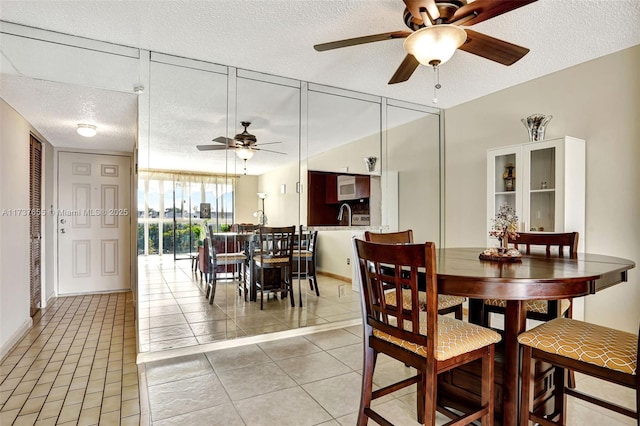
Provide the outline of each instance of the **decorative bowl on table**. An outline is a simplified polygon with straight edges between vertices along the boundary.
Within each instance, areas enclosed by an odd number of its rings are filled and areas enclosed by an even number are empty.
[[[479,256],[480,260],[485,260],[505,262],[514,262],[521,261],[522,254],[517,250],[513,248],[507,249],[505,252],[495,247],[485,249]]]

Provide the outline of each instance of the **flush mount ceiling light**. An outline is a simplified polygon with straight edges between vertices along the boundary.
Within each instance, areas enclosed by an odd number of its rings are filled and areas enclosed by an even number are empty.
[[[95,125],[81,123],[77,125],[77,133],[82,136],[85,137],[92,137],[96,135],[97,133],[97,129]]]

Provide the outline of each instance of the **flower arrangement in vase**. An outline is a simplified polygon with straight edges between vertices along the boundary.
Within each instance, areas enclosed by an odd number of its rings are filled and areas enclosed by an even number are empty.
[[[504,204],[499,207],[497,214],[493,220],[493,226],[489,233],[491,237],[497,238],[500,242],[498,251],[505,254],[508,250],[508,242],[509,238],[515,239],[518,235],[517,231],[518,229],[518,217],[515,212],[514,208],[506,204]]]

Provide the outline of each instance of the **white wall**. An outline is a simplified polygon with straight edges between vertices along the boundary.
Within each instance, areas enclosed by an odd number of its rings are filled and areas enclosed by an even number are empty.
[[[633,259],[637,263],[640,258],[640,171],[638,164],[640,158],[640,45],[632,48],[549,75],[458,106],[445,110],[446,246],[484,246],[486,242],[486,149],[526,142],[529,137],[520,119],[534,113],[550,114],[554,117],[547,126],[546,139],[568,135],[586,140],[587,173],[586,192],[586,234],[584,238],[586,251]],[[585,301],[585,320],[637,333],[640,317],[640,271],[637,267],[629,272],[629,281],[587,297]]]
[[[256,203],[258,188],[258,176],[248,175],[244,175],[239,177],[236,184],[235,201],[235,219],[236,223],[258,223],[258,219],[253,216],[253,212],[257,210]]]
[[[31,127],[20,115],[0,98],[0,213],[0,277],[0,357],[3,356],[32,323],[30,316],[29,269],[29,217],[25,215],[12,215],[9,211],[13,209],[29,209],[29,152]]]

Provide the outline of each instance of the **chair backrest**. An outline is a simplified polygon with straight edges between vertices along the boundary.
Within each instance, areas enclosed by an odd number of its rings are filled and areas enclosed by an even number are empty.
[[[258,247],[260,256],[263,258],[279,258],[288,257],[291,263],[293,256],[295,230],[295,226],[289,227],[260,227],[259,232]]]
[[[435,243],[393,245],[369,242],[354,239],[354,255],[356,259],[361,285],[361,301],[365,319],[365,330],[369,334],[375,329],[411,343],[424,346],[428,354],[435,354],[435,340],[432,336],[437,336],[437,308],[438,304]],[[424,274],[426,279],[426,312],[422,312],[418,294],[419,274]],[[393,305],[387,305],[384,293],[395,289],[396,299]],[[426,335],[420,333],[420,315],[426,315]],[[403,304],[403,290],[411,292],[410,305],[406,299]]]
[[[385,233],[376,233],[365,231],[365,241],[372,242],[388,244],[409,243],[413,243],[413,233],[411,229],[408,230],[395,232]]]
[[[317,245],[318,231],[316,230],[311,233],[308,244],[307,249],[311,252],[313,257],[315,257],[317,250]]]
[[[198,264],[199,270],[203,273],[209,273],[212,268],[212,260],[211,241],[209,237],[205,237],[203,241],[202,249],[199,253]]]
[[[520,246],[524,246],[526,254],[531,254],[531,246],[544,246],[545,250],[546,256],[555,256],[564,257],[565,248],[567,249],[569,257],[576,257],[579,237],[578,232],[558,233],[526,233],[522,232],[516,239],[509,239],[509,243],[512,243],[516,249],[520,250]],[[551,252],[554,247],[554,253]]]

